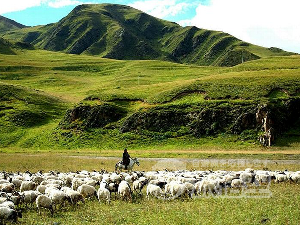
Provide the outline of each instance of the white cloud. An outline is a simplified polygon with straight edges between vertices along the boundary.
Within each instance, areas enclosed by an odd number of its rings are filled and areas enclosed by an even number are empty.
[[[45,5],[55,8],[60,8],[66,6],[73,5],[86,4],[89,2],[83,2],[76,0],[11,0],[7,1],[1,0],[0,5],[0,14],[2,14],[12,12],[25,10],[25,9],[38,6]]]
[[[2,14],[11,12],[24,10],[24,9],[36,6],[40,6],[42,2],[46,1],[44,0],[9,0],[7,1],[1,0],[0,5],[0,14]]]
[[[179,23],[183,25],[194,25],[201,28],[224,31],[233,35],[243,40],[267,47],[276,46],[291,51],[300,52],[300,16],[299,12],[300,4],[299,0],[225,0],[211,0],[209,5],[205,5],[199,4],[196,10],[196,16],[190,20],[179,21]]]
[[[77,5],[82,4],[84,3],[76,0],[53,0],[48,2],[48,6],[55,8],[60,8],[66,6],[73,5]]]
[[[144,0],[142,1],[136,1],[129,5],[133,7],[149,14],[156,17],[160,18],[164,18],[168,16],[175,16],[182,12],[190,6],[188,3],[176,0],[163,0],[165,1],[157,0]]]

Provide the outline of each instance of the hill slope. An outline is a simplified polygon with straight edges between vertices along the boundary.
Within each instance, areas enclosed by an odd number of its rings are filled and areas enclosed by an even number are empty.
[[[160,59],[182,63],[191,63],[201,65],[232,66],[243,62],[260,58],[263,56],[284,55],[288,55],[292,54],[278,49],[268,49],[246,43],[226,33],[201,29],[194,27],[182,27],[175,23],[158,19],[140,11],[128,6],[109,4],[79,5],[64,18],[56,23],[44,26],[32,27],[6,32],[5,37],[11,39],[22,41],[33,44],[40,48],[53,51],[62,51],[67,53],[97,55],[107,58],[120,59]]]
[[[94,56],[66,54],[41,50],[24,50],[15,55],[0,55],[0,147],[28,147],[42,149],[88,148],[103,149],[121,149],[125,146],[139,149],[144,147],[159,148],[166,142],[170,149],[175,149],[179,146],[195,148],[205,145],[228,146],[250,147],[263,135],[262,126],[256,118],[256,113],[267,111],[277,138],[276,145],[288,146],[292,145],[299,149],[300,99],[300,56],[274,57],[247,62],[234,67],[227,68],[187,65],[155,60],[113,60]]]
[[[0,32],[4,32],[16,29],[20,29],[26,27],[26,26],[16,22],[16,21],[9,19],[0,15]]]

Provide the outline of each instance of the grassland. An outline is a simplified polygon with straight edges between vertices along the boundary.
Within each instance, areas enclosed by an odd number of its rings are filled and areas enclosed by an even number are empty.
[[[242,135],[222,134],[197,138],[192,135],[186,134],[183,127],[181,131],[162,133],[145,131],[141,133],[130,132],[120,133],[118,129],[118,123],[112,124],[104,128],[97,128],[86,131],[74,131],[58,129],[58,125],[64,116],[67,110],[81,103],[92,105],[104,102],[112,102],[128,111],[129,115],[134,112],[160,106],[173,107],[198,106],[202,104],[255,104],[275,99],[284,99],[298,96],[300,87],[300,61],[298,56],[272,57],[248,62],[231,68],[187,65],[160,61],[143,60],[135,61],[115,60],[92,56],[74,55],[37,50],[24,50],[16,49],[17,55],[0,55],[1,105],[1,126],[0,147],[5,152],[20,151],[24,148],[31,151],[52,151],[60,150],[96,152],[100,150],[106,151],[118,149],[122,149],[126,146],[136,151],[140,156],[151,155],[144,151],[150,151],[156,156],[163,157],[168,155],[172,150],[191,150],[196,152],[184,153],[180,156],[191,157],[200,156],[209,157],[209,151],[224,150],[245,150],[245,154],[252,150],[259,151],[263,154],[271,150],[261,148],[255,140],[249,138],[249,134]],[[291,149],[297,151],[299,145],[298,126],[281,135],[272,150],[279,151]],[[154,154],[157,149],[165,150],[165,152]],[[118,154],[105,154],[114,156]]]

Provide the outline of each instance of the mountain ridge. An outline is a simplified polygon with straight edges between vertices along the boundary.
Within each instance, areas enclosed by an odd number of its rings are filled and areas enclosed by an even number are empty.
[[[187,27],[182,27],[176,23],[156,18],[129,6],[113,4],[84,4],[76,7],[65,17],[56,23],[34,27],[25,27],[7,32],[3,32],[6,39],[12,39],[32,44],[39,48],[54,51],[60,51],[72,54],[80,54],[97,55],[106,58],[130,60],[143,59],[154,59],[200,65],[225,66],[233,66],[251,60],[258,59],[265,56],[282,55],[289,55],[294,54],[281,50],[273,51],[269,49],[253,45],[245,42],[223,32],[201,29],[193,26]]]

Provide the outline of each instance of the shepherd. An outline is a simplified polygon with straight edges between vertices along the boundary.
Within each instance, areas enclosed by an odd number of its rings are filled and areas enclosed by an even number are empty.
[[[125,166],[125,170],[127,170],[127,168],[130,162],[130,156],[126,148],[125,148],[123,153],[123,157],[122,162],[123,160],[123,165]]]

